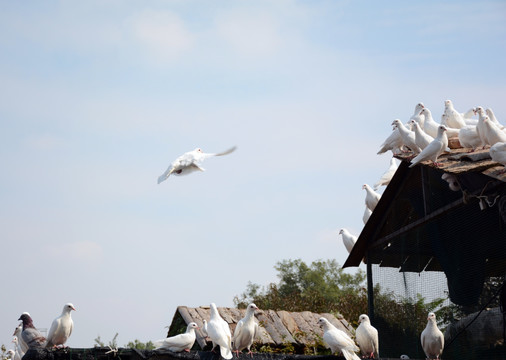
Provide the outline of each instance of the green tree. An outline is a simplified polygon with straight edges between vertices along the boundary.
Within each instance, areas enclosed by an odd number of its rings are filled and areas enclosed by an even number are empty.
[[[152,341],[149,341],[145,343],[142,342],[137,339],[136,339],[133,341],[128,342],[125,346],[125,348],[131,348],[141,350],[152,350],[154,349],[154,345]]]
[[[107,345],[101,340],[100,335],[96,336],[98,337],[94,339],[95,345],[93,346],[98,347],[104,347],[108,346],[114,349],[117,348],[117,341],[118,333],[116,333],[112,340],[109,341]]]

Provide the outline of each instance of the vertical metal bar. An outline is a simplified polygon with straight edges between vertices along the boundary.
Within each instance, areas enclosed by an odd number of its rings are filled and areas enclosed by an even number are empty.
[[[371,322],[374,323],[374,291],[372,273],[372,266],[371,262],[367,259],[367,266],[366,264],[367,274],[366,272],[367,280],[367,285],[368,307],[368,315],[369,317]]]

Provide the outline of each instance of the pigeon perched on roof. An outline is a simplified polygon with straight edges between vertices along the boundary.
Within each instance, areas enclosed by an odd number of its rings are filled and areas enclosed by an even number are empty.
[[[428,359],[439,359],[439,357],[442,353],[444,348],[444,336],[442,332],[437,328],[436,318],[435,314],[432,312],[428,314],[428,319],[427,324],[425,328],[421,334],[421,344],[424,351]]]
[[[381,186],[387,186],[390,182],[396,171],[398,167],[398,165],[394,157],[390,158],[390,163],[389,167],[377,182],[373,185],[373,189],[376,190]]]
[[[232,147],[232,148],[220,153],[204,153],[200,148],[196,148],[195,150],[188,152],[180,156],[175,160],[174,160],[163,174],[158,177],[158,184],[166,180],[172,174],[181,176],[186,175],[192,172],[197,171],[205,171],[200,165],[206,159],[210,157],[217,156],[221,156],[229,154],[235,151],[236,147]]]
[[[416,121],[419,125],[422,130],[424,126],[424,124],[425,116],[421,115],[420,113],[423,108],[424,108],[424,104],[420,102],[415,107],[413,115],[410,117],[410,121],[412,120]]]
[[[346,249],[350,254],[357,240],[357,236],[351,234],[347,229],[343,228],[341,229],[340,229],[339,233],[342,237],[343,244],[344,244]]]
[[[20,348],[20,354],[22,351],[23,355],[28,350],[28,346],[23,340],[21,335],[23,327],[22,323],[15,328],[13,335],[13,336],[17,338],[18,344],[19,350]],[[26,313],[26,314],[30,315],[27,313]]]
[[[485,116],[483,120],[485,130],[486,144],[491,146],[498,142],[506,142],[506,133],[502,130],[501,130],[497,124],[490,120],[489,116]]]
[[[379,155],[384,153],[390,150],[395,155],[402,152],[403,142],[399,132],[397,131],[397,127],[393,126],[392,132],[382,144],[381,143],[380,150],[376,153]]]
[[[366,224],[370,217],[372,213],[372,212],[366,205],[364,210],[363,217],[363,223]]]
[[[415,134],[415,143],[422,151],[434,138],[423,131],[417,122],[413,120],[410,120],[413,130]]]
[[[231,337],[232,339],[230,328],[228,324],[220,315],[215,304],[211,302],[210,307],[211,312],[210,319],[207,325],[207,333],[213,344],[213,349],[219,345],[220,351],[221,356],[225,359],[231,359],[233,356],[231,350]]]
[[[374,210],[381,197],[381,195],[373,190],[368,184],[364,184],[361,188],[366,190],[365,204],[371,211],[375,211]]]
[[[233,349],[236,354],[239,358],[239,353],[244,349],[248,349],[248,354],[253,355],[250,349],[253,343],[258,331],[258,325],[255,320],[254,314],[258,307],[254,303],[250,303],[247,308],[245,316],[238,322],[233,335],[232,339]]]
[[[481,146],[482,142],[479,136],[477,131],[476,126],[470,125],[468,125],[460,129],[458,138],[460,143],[462,147],[467,148],[471,148],[472,150],[473,151],[480,146]]]
[[[413,151],[414,153],[418,153],[422,150],[416,145],[415,138],[415,133],[407,128],[399,119],[395,119],[392,123],[392,126],[396,126],[398,131],[401,136],[401,137],[403,144]]]
[[[492,109],[491,108],[487,108],[485,111],[487,115],[491,120],[503,130],[504,130],[504,126],[498,121]]]
[[[41,349],[45,346],[46,338],[34,327],[32,318],[27,313],[23,313],[18,320],[21,320],[23,324],[23,329],[21,333],[22,338],[27,345],[29,349]]]
[[[327,345],[331,350],[332,354],[338,352],[342,353],[346,360],[360,360],[360,358],[354,353],[360,351],[352,339],[343,331],[337,328],[333,325],[325,318],[321,317],[318,321],[318,325],[322,326],[324,332],[323,339]]]
[[[410,168],[423,161],[430,160],[432,161],[434,165],[438,166],[437,159],[442,152],[447,148],[448,144],[448,139],[446,135],[446,127],[443,125],[441,125],[438,130],[438,134],[434,140],[419,154],[411,160]]]
[[[496,142],[490,149],[490,155],[493,161],[495,161],[505,166],[506,166],[506,142]],[[502,170],[499,172],[502,173],[506,172],[506,168]]]
[[[487,116],[484,109],[480,106],[476,107],[476,109],[478,116],[478,122],[476,126],[476,130],[481,141],[481,145],[484,149],[487,143],[486,132],[487,131],[486,126],[484,123],[484,121]]]
[[[359,325],[356,330],[355,335],[356,342],[358,345],[363,356],[371,358],[379,358],[379,346],[378,333],[377,329],[372,326],[370,322],[368,315],[363,314],[359,316]]]
[[[73,328],[73,321],[71,317],[71,310],[77,311],[72,303],[66,303],[63,307],[61,315],[53,320],[47,336],[47,342],[46,346],[47,348],[59,346],[63,346],[71,335]]]
[[[155,350],[160,349],[165,349],[169,350],[173,352],[183,352],[181,351],[189,352],[193,345],[196,339],[195,329],[198,329],[198,325],[194,322],[190,322],[187,326],[186,333],[180,334],[160,340],[154,341]]]
[[[467,125],[462,115],[456,110],[455,109],[451,100],[445,100],[445,108],[444,113],[446,116],[446,123],[447,127],[458,129],[459,129]]]
[[[421,110],[421,114],[425,116],[424,127],[425,128],[423,128],[426,133],[434,138],[437,136],[437,130],[440,124],[439,124],[433,119],[431,111],[426,107]]]

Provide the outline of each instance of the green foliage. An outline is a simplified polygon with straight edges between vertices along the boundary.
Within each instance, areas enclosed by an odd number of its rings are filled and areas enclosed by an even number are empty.
[[[345,273],[338,263],[334,260],[320,260],[312,262],[309,266],[301,260],[284,260],[276,264],[275,268],[278,272],[278,276],[280,280],[278,284],[272,283],[265,287],[249,282],[245,292],[234,298],[234,302],[238,308],[244,308],[251,302],[264,309],[295,311],[331,312],[342,313],[346,319],[355,319],[367,309],[367,297],[364,283],[366,277],[363,271],[359,270],[354,274]]]
[[[118,333],[116,333],[112,340],[109,341],[107,345],[101,340],[100,335],[96,336],[98,337],[94,339],[95,344],[94,347],[104,347],[108,346],[114,349],[115,348],[117,348],[117,341]]]
[[[152,341],[149,341],[145,343],[142,342],[137,339],[136,338],[133,342],[131,341],[127,343],[124,347],[127,348],[131,348],[141,350],[152,350],[154,349],[154,345]]]
[[[1,353],[0,354],[1,357],[0,358],[1,360],[5,360],[8,359],[7,354],[6,355],[7,350],[4,344],[2,344],[0,348]]]

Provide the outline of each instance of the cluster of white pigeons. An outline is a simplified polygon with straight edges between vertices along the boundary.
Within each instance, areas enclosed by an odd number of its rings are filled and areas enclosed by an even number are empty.
[[[76,309],[72,303],[68,303],[64,305],[61,315],[54,319],[46,337],[34,326],[32,318],[28,312],[22,313],[18,320],[22,321],[15,329],[12,342],[15,344],[15,350],[11,349],[7,352],[12,360],[20,360],[29,349],[36,349],[49,348],[64,347],[73,330],[73,321],[71,317],[71,311]]]

